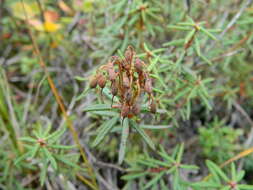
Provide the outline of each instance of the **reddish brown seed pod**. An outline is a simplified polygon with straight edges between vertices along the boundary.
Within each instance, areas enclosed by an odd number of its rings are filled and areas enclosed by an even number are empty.
[[[116,77],[117,79],[117,74],[115,70],[112,68],[110,68],[106,71],[108,71],[109,80],[111,81],[115,81]]]
[[[101,89],[102,88],[103,89],[104,88],[106,84],[106,80],[105,76],[101,75],[99,75],[98,78],[98,82],[97,82]]]
[[[156,113],[157,109],[156,102],[153,100],[152,99],[150,106],[150,112],[154,114]]]
[[[125,58],[128,63],[131,63],[133,56],[133,50],[131,46],[128,46],[127,50],[125,52]]]
[[[152,92],[152,83],[150,78],[146,78],[144,88],[144,90],[149,94],[153,93]]]
[[[116,96],[118,92],[118,88],[115,82],[113,82],[111,88],[111,92],[113,96]]]
[[[138,115],[140,112],[140,105],[139,104],[135,104],[133,105],[131,110],[133,114]]]
[[[112,108],[114,96],[116,96],[118,92],[118,88],[115,82],[116,81],[114,81],[111,86],[111,92],[113,96],[112,99],[111,104],[111,106]]]
[[[141,72],[142,72],[143,68],[143,64],[144,65],[142,60],[141,60],[138,58],[136,58],[134,66],[135,68],[138,73]]]
[[[92,88],[96,88],[96,87],[98,83],[97,77],[96,76],[94,77],[90,80],[89,87]]]
[[[129,106],[125,104],[124,104],[121,109],[121,117],[125,118],[126,117],[127,117],[130,111]]]

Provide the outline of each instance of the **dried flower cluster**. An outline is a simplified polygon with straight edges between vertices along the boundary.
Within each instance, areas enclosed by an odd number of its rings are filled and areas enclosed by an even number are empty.
[[[95,76],[93,76],[90,82],[90,88],[94,88],[98,85],[102,90],[108,81],[110,84],[111,92],[113,96],[112,100],[112,104],[114,96],[117,96],[119,99],[119,105],[111,106],[115,108],[119,108],[121,111],[121,117],[123,118],[127,117],[129,118],[140,113],[140,98],[143,93],[147,93],[149,98],[150,112],[152,113],[156,113],[156,103],[153,97],[152,90],[152,81],[146,68],[146,64],[140,59],[136,55],[134,49],[129,45],[122,59],[117,56],[112,56],[108,63],[100,67],[97,71]]]

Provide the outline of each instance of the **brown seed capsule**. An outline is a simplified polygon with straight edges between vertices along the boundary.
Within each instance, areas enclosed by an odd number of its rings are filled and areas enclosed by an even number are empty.
[[[127,50],[125,52],[125,57],[127,62],[130,63],[131,63],[133,56],[133,50],[131,46],[128,46]]]
[[[101,87],[99,88],[104,88],[106,84],[106,79],[103,75],[99,75],[98,80],[98,85]]]
[[[89,84],[90,88],[96,88],[98,81],[96,76],[91,79]]]
[[[118,88],[115,82],[113,82],[111,88],[111,92],[113,96],[116,96],[118,92]]]
[[[152,83],[150,78],[146,78],[145,83],[144,90],[149,94],[153,93],[152,92]]]
[[[143,61],[142,61],[138,58],[136,58],[135,62],[135,66],[134,64],[136,70],[139,74],[140,71],[141,73],[143,69]]]
[[[117,74],[113,68],[110,68],[106,71],[108,71],[109,80],[112,81],[114,81],[116,79],[117,75]]]
[[[154,114],[156,113],[157,107],[156,109],[157,105],[156,107],[156,102],[153,100],[152,99],[150,106],[150,112]]]
[[[121,117],[125,118],[126,117],[128,116],[130,110],[128,105],[124,104],[121,109]]]
[[[133,105],[131,110],[133,114],[138,115],[140,112],[140,105],[139,104],[135,104]]]

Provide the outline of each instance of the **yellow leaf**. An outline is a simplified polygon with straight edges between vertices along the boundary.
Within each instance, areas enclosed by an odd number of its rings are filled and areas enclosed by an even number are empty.
[[[44,23],[44,27],[45,31],[50,32],[55,32],[61,28],[61,26],[62,25],[51,22],[47,21]]]
[[[23,7],[23,4],[20,2],[16,2],[11,5],[12,13],[14,16],[15,17],[22,19],[26,19],[26,17],[25,13],[26,11],[26,13],[28,17],[28,19],[29,19],[33,18],[36,14],[36,10],[35,12],[32,7],[28,4],[26,3],[25,2]],[[24,9],[25,7],[25,11],[25,12],[24,13]]]

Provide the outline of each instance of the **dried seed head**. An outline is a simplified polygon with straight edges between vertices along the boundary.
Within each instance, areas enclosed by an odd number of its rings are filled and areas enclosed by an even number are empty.
[[[146,78],[145,83],[144,90],[149,94],[153,93],[152,92],[152,83],[150,78]]]
[[[125,104],[124,104],[121,109],[121,117],[125,118],[126,117],[127,117],[130,111],[129,106]]]
[[[98,86],[99,84],[100,88],[104,88],[106,84],[106,80],[105,76],[101,75],[99,75],[98,80]]]
[[[134,65],[137,72],[142,72],[143,68],[143,61],[138,58],[136,58],[135,63],[135,65]]]
[[[133,105],[131,110],[133,114],[138,115],[140,112],[140,105],[139,104],[135,104]]]
[[[156,102],[152,99],[150,106],[150,112],[154,114],[155,114],[157,109]]]
[[[96,76],[91,79],[89,84],[90,88],[96,88],[98,81],[97,77]]]

